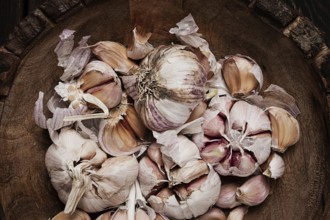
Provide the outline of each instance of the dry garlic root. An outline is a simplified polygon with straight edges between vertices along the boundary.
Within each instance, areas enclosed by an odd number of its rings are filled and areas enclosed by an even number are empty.
[[[177,37],[182,44],[152,46],[147,40],[152,36],[141,27],[134,28],[132,44],[127,48],[119,42],[104,41],[88,46],[87,41],[89,36],[84,37],[74,49],[74,31],[64,30],[55,49],[59,66],[63,68],[63,75],[47,105],[52,117],[47,119],[43,112],[43,95],[41,91],[35,106],[34,117],[37,124],[48,131],[53,142],[46,154],[46,166],[52,183],[65,207],[64,211],[52,219],[89,219],[87,212],[103,212],[97,220],[129,219],[164,220],[173,219],[243,219],[249,207],[259,205],[269,196],[269,178],[277,179],[284,174],[285,165],[281,154],[298,141],[300,134],[297,117],[299,110],[294,99],[279,86],[271,85],[262,92],[263,80],[262,70],[255,60],[247,56],[236,54],[217,60],[205,39],[197,32],[198,28],[192,16],[188,15],[168,31]],[[221,184],[221,178],[234,175],[240,181]],[[221,209],[227,209],[227,217]]]

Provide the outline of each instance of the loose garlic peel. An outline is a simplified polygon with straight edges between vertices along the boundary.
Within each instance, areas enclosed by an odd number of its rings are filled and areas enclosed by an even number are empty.
[[[118,205],[122,203],[127,199],[128,193],[128,187],[134,183],[138,174],[138,164],[136,159],[131,156],[126,156],[106,159],[105,153],[99,149],[97,145],[94,141],[84,138],[73,129],[63,128],[55,143],[50,146],[46,154],[46,165],[52,184],[56,190],[61,201],[66,204],[64,213],[73,213],[77,207],[89,212],[96,212],[101,211],[110,206]]]
[[[300,134],[299,124],[297,120],[290,113],[283,109],[278,107],[271,107],[266,111],[268,111],[271,122],[272,128],[272,149],[275,151],[281,152],[281,153],[285,152],[288,147],[293,145],[299,140]]]

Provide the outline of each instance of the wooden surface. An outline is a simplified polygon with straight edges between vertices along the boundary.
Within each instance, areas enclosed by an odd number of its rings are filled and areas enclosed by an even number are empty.
[[[61,69],[56,66],[57,60],[53,51],[58,41],[58,36],[64,28],[76,29],[76,40],[85,35],[92,35],[89,44],[102,40],[110,40],[128,44],[131,29],[137,24],[148,25],[154,32],[150,42],[156,45],[177,40],[168,33],[168,29],[189,13],[193,15],[200,29],[218,59],[226,55],[240,53],[253,57],[259,64],[264,72],[265,82],[264,89],[272,83],[282,87],[297,100],[301,113],[298,118],[301,128],[301,140],[283,155],[286,166],[286,173],[280,180],[271,181],[271,194],[262,205],[250,208],[246,219],[298,219],[325,219],[329,208],[329,178],[330,164],[329,133],[327,125],[327,115],[326,98],[320,77],[306,61],[306,57],[291,39],[286,37],[279,31],[266,23],[243,1],[236,0],[208,1],[191,0],[187,1],[179,0],[162,1],[138,0],[85,1],[75,4],[63,0],[61,10],[52,9],[52,4],[36,12],[30,20],[34,25],[21,27],[15,34],[14,40],[7,44],[7,49],[14,53],[8,53],[5,49],[0,50],[0,54],[3,58],[0,67],[4,81],[9,83],[8,91],[3,94],[5,101],[0,103],[0,141],[1,145],[0,166],[0,218],[8,220],[25,219],[47,219],[64,208],[50,183],[44,163],[44,155],[50,143],[47,133],[34,124],[32,115],[34,103],[40,90],[46,93],[46,99],[53,95],[53,88],[61,74]]]

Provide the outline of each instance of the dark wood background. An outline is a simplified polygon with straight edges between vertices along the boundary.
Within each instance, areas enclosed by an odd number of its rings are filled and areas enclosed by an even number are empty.
[[[0,45],[3,45],[11,32],[13,32],[15,26],[18,22],[41,4],[45,0],[0,0]],[[324,34],[325,40],[328,46],[330,43],[330,0],[284,0],[300,13],[310,18],[314,23]]]

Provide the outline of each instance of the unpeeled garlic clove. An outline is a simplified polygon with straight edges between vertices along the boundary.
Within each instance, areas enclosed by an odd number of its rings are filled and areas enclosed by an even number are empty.
[[[272,153],[266,162],[263,166],[265,168],[263,172],[263,176],[264,175],[271,178],[276,179],[280,177],[284,174],[285,169],[285,165],[283,160],[282,157],[275,153]]]
[[[249,206],[253,206],[257,205],[261,203],[266,199],[269,194],[269,190],[270,188],[269,183],[266,177],[262,175],[258,175],[253,177],[246,181],[243,185],[238,188],[236,192],[236,196],[237,200],[244,204]]]
[[[148,41],[152,34],[151,32],[146,33],[145,34],[141,27],[135,27],[133,30],[133,44],[127,48],[127,56],[132,59],[137,60],[144,58],[153,48],[153,47]]]
[[[226,157],[229,152],[228,142],[224,139],[220,139],[219,141],[214,141],[207,143],[206,147],[203,148],[200,153],[203,160],[210,164],[215,165],[213,164],[218,164],[222,159]]]
[[[65,214],[63,211],[59,213],[50,220],[91,220],[90,216],[85,212],[77,209],[73,214]]]
[[[207,104],[204,102],[202,102],[198,104],[194,109],[188,119],[187,122],[189,122],[193,121],[198,118],[202,116],[204,113],[207,107]]]
[[[152,161],[156,163],[159,169],[163,166],[164,166],[164,164],[162,158],[162,154],[160,149],[161,145],[157,143],[153,143],[148,147],[147,151],[147,154]]]
[[[205,135],[209,136],[210,137],[218,138],[221,137],[225,130],[225,123],[223,118],[220,117],[222,116],[216,115],[215,117],[209,118],[210,114],[208,114],[209,110],[206,110],[203,116],[204,117],[206,122],[204,123],[202,127]]]
[[[234,208],[236,209],[231,210],[227,218],[227,220],[243,220],[245,215],[248,211],[248,207],[246,206],[240,206],[238,207]]]
[[[153,190],[163,184],[166,179],[166,178],[165,174],[161,172],[157,166],[148,156],[144,156],[139,162],[139,175],[138,177],[141,189],[143,196],[147,197]]]
[[[185,166],[181,167],[170,172],[171,180],[173,185],[179,184],[182,183],[188,183],[197,178],[209,172],[209,169],[206,162],[202,160],[192,160],[185,164]]]
[[[106,212],[97,217],[96,220],[111,220],[111,212],[109,211],[107,212]]]
[[[234,183],[229,183],[227,184],[223,184],[221,187],[220,191],[219,198],[216,203],[216,207],[217,206],[221,208],[233,208],[239,205],[241,205],[241,202],[237,201],[236,196],[236,192],[239,186],[238,184]]]
[[[261,69],[257,63],[251,58],[247,56],[238,55],[230,56],[225,59],[223,66],[223,76],[226,84],[230,92],[233,97],[239,97],[248,95],[252,93],[257,93],[261,89],[263,82],[263,78]]]
[[[217,208],[212,208],[204,214],[196,218],[198,220],[225,220],[227,219],[224,213],[221,209]]]
[[[189,183],[187,184],[186,188],[188,195],[191,195],[191,193],[200,189],[200,188],[203,184],[203,183],[207,181],[208,175],[204,175],[200,177],[195,179]]]
[[[115,212],[111,218],[111,220],[128,220],[128,216],[127,211],[126,209],[118,208],[116,212]]]
[[[268,111],[271,122],[272,130],[272,149],[275,151],[281,152],[281,153],[285,152],[288,147],[293,145],[299,140],[300,134],[300,130],[298,121],[287,111],[281,108],[277,107],[271,107],[267,109],[269,110]]]
[[[135,214],[135,220],[151,220],[147,213],[143,210],[141,208],[137,208],[139,209],[136,209]]]

